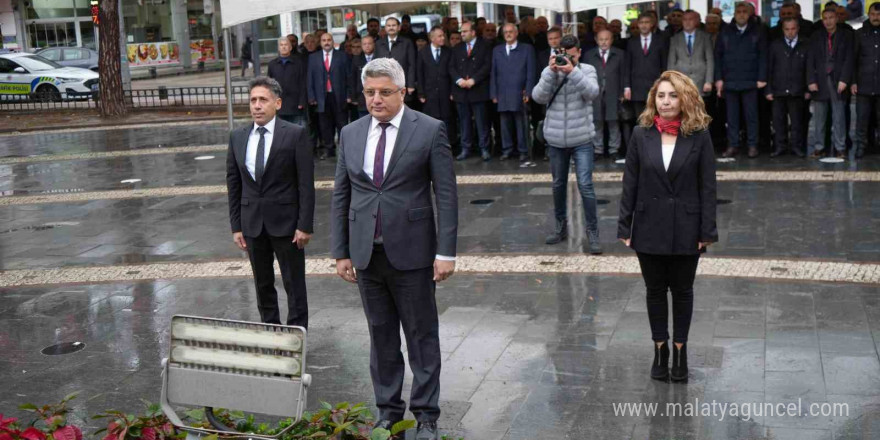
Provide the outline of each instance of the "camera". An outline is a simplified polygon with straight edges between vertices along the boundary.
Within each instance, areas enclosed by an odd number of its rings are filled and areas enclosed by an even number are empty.
[[[566,54],[557,54],[555,58],[555,64],[558,66],[562,66],[567,64],[571,64],[571,60],[572,61],[570,56]]]

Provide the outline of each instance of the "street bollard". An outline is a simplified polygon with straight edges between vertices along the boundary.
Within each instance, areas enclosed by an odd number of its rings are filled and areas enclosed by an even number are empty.
[[[168,91],[166,86],[160,86],[158,87],[159,95],[159,99],[162,100],[167,100],[168,98]]]

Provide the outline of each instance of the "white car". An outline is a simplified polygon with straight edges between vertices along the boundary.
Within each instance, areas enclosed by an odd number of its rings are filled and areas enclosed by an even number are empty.
[[[0,54],[0,100],[12,100],[32,98],[43,102],[56,101],[80,98],[86,98],[98,89],[98,73],[84,68],[66,67],[36,55],[24,53]]]

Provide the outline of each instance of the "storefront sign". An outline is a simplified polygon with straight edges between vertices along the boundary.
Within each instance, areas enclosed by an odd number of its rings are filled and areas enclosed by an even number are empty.
[[[132,67],[156,65],[164,65],[177,64],[180,62],[179,58],[180,52],[177,42],[158,42],[151,43],[127,44],[127,57],[129,62]]]
[[[193,63],[211,61],[215,61],[216,59],[214,43],[211,39],[201,39],[199,40],[192,40],[190,45],[191,55],[191,59]]]

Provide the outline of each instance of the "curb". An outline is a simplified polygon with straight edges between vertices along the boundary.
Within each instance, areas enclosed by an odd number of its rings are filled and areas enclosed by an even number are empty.
[[[80,124],[75,126],[50,126],[26,128],[0,128],[0,134],[28,133],[35,132],[47,132],[67,130],[72,128],[79,129],[84,129],[116,127],[145,126],[155,124],[177,123],[184,122],[226,122],[226,116],[220,117],[200,117],[183,119],[177,118],[159,119],[146,122],[140,121],[118,121],[103,123]],[[234,120],[242,119],[239,117],[235,117]]]

